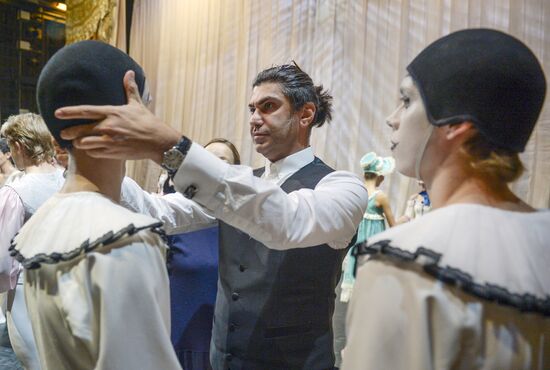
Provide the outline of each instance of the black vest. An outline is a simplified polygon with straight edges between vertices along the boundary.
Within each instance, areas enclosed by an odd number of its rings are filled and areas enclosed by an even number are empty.
[[[333,340],[331,321],[334,308],[335,290],[341,270],[341,266],[346,250],[334,250],[326,244],[283,251],[272,250],[243,232],[220,221],[220,257],[218,290],[215,310],[213,334],[211,346],[211,362],[215,370],[227,369],[290,370],[298,369],[311,370],[331,369],[334,365]],[[303,188],[313,189],[319,181],[333,170],[316,157],[315,160],[298,171],[285,181],[281,188],[287,193]],[[261,176],[264,168],[254,171],[256,176]]]

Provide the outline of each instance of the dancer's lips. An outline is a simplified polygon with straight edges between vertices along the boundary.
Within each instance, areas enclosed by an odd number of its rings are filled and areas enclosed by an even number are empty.
[[[393,151],[398,144],[398,143],[391,141],[391,150]]]

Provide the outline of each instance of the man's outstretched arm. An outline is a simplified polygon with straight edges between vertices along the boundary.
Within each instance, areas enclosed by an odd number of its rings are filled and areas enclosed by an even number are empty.
[[[232,225],[272,248],[285,249],[310,246],[327,243],[334,248],[344,248],[351,239],[367,205],[368,197],[360,179],[352,174],[338,171],[325,177],[314,190],[304,189],[287,194],[279,186],[255,177],[250,168],[243,166],[230,166],[194,143],[174,178],[176,189],[211,211],[215,217]],[[60,108],[55,114],[60,118],[75,118],[98,119],[97,123],[85,126],[76,126],[62,131],[62,138],[73,141],[75,147],[86,151],[90,156],[123,159],[150,159],[160,164],[163,153],[179,141],[181,134],[158,119],[142,104],[132,72],[128,72],[123,79],[129,103],[123,106],[81,106]]]

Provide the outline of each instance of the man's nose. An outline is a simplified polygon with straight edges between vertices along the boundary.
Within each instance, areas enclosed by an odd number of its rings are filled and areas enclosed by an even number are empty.
[[[262,122],[262,120],[260,114],[259,115],[258,110],[255,110],[252,114],[249,119],[249,122],[251,126],[261,126]]]

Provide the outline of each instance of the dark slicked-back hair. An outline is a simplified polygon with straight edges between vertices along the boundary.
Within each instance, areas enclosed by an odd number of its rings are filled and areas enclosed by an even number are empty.
[[[307,103],[311,102],[315,104],[316,111],[312,126],[320,127],[326,122],[330,122],[332,118],[332,97],[327,90],[323,90],[323,85],[315,86],[310,76],[306,73],[293,61],[292,64],[286,64],[269,68],[264,70],[257,75],[253,83],[253,88],[264,83],[278,83],[281,87],[283,93],[290,103],[294,112],[300,109]]]

